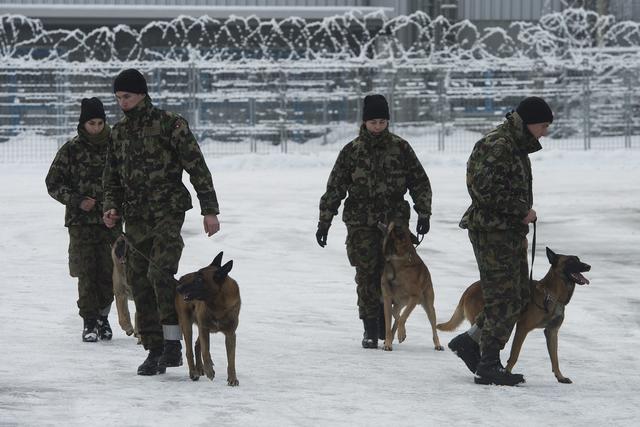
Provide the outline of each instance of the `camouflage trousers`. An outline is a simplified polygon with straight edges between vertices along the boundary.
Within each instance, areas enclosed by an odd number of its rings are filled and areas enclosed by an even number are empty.
[[[357,288],[359,318],[364,319],[378,318],[381,304],[381,277],[384,266],[384,260],[382,249],[383,233],[375,226],[371,227],[361,226],[347,226],[348,235],[346,241],[347,254],[350,264],[356,268],[355,280]]]
[[[173,278],[178,269],[178,265],[184,245],[181,235],[181,230],[185,217],[184,213],[172,213],[171,215],[156,219],[142,220],[135,219],[126,222],[126,233],[129,241],[133,248],[128,248],[126,262],[127,262],[126,275],[131,288],[136,308],[136,323],[145,349],[160,348],[163,343],[163,334],[162,325],[178,325],[178,320],[175,305],[176,285]]]
[[[113,267],[110,253],[111,245],[120,233],[120,230],[111,230],[102,225],[74,225],[68,227],[70,239],[68,251],[69,259],[69,270],[71,277],[78,277],[78,298],[77,303],[80,317],[97,319],[100,312],[110,306],[114,298],[113,292],[112,273]]]
[[[482,353],[491,349],[503,349],[508,341],[514,326],[522,312],[526,307],[530,299],[527,256],[527,240],[525,235],[511,231],[494,231],[490,232],[476,231],[469,231],[469,237],[473,247],[480,274],[482,292],[485,303],[483,310],[476,319],[476,323],[482,331],[480,345]]]

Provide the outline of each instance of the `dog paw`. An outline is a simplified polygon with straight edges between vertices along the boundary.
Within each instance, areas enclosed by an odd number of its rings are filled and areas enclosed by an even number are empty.
[[[441,345],[437,345],[434,347],[436,351],[444,351],[444,347]]]
[[[206,376],[209,380],[213,380],[215,376],[215,372],[213,368],[208,366],[204,368],[204,372]]]
[[[401,343],[406,339],[406,332],[404,329],[400,330],[399,328],[397,338],[398,338],[398,342]]]
[[[189,375],[191,380],[194,381],[198,381],[200,376],[195,374],[191,374]]]
[[[238,382],[237,378],[228,378],[227,381],[227,385],[232,387],[239,386],[239,380]]]
[[[569,378],[565,377],[560,377],[562,378],[557,378],[558,382],[565,384],[571,384],[572,382]]]
[[[392,345],[384,345],[383,348],[384,351],[391,351],[393,350]]]

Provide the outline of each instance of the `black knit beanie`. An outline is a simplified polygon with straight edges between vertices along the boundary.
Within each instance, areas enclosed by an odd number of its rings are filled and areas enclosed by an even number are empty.
[[[81,110],[79,120],[79,125],[81,126],[89,120],[98,118],[106,121],[106,117],[104,108],[102,102],[96,96],[91,98],[83,98],[81,102]]]
[[[547,122],[552,123],[553,121],[553,114],[549,105],[541,97],[528,97],[521,101],[516,110],[522,119],[524,124],[534,124]]]
[[[118,74],[114,81],[113,88],[114,93],[120,91],[138,94],[147,94],[148,90],[146,81],[143,75],[138,70],[132,69],[126,69]]]
[[[384,96],[379,94],[373,95],[368,95],[364,98],[363,113],[362,120],[366,121],[374,119],[384,119],[389,120],[390,118],[389,107],[387,101]]]

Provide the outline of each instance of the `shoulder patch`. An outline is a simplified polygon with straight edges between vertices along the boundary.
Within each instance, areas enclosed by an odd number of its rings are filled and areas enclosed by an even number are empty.
[[[501,158],[507,152],[507,148],[506,144],[502,143],[495,143],[491,148],[491,155],[496,158]]]

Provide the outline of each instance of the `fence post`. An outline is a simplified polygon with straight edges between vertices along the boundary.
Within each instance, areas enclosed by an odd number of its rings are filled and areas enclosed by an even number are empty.
[[[625,69],[624,80],[626,87],[624,98],[624,106],[625,128],[625,135],[624,142],[625,149],[631,149],[632,118],[631,94],[633,89],[632,84],[632,73],[630,69]]]
[[[280,134],[280,140],[281,150],[284,154],[288,152],[287,145],[287,88],[287,77],[285,72],[281,69],[280,76],[280,121],[281,125]]]
[[[583,71],[584,75],[583,86],[583,94],[584,98],[583,109],[583,127],[584,149],[588,151],[591,147],[591,121],[590,110],[591,112],[590,103],[590,68],[589,61],[586,57],[583,61]]]
[[[256,117],[255,110],[256,100],[253,96],[248,99],[249,105],[249,123],[251,128],[250,135],[250,152],[255,153],[257,152],[257,144],[255,135],[256,129]]]
[[[438,151],[445,151],[445,137],[446,129],[445,124],[446,120],[445,113],[445,107],[447,103],[446,98],[446,73],[440,71],[438,74],[439,79],[438,82],[438,105],[439,111],[437,117],[439,122],[438,135]]]
[[[327,78],[326,71],[323,75],[324,79],[324,89],[323,106],[322,119],[324,127],[323,136],[323,145],[327,145],[328,141],[328,132],[329,130],[328,117],[329,99],[328,101],[329,93],[329,86]]]
[[[392,68],[392,73],[391,82],[389,90],[389,98],[388,102],[390,110],[390,124],[391,122],[390,131],[397,132],[396,127],[396,122],[398,115],[396,109],[395,102],[395,92],[397,76],[397,70]]]
[[[56,91],[57,95],[56,112],[56,139],[59,148],[65,141],[64,137],[67,125],[65,110],[66,99],[65,74],[62,70],[55,70]]]
[[[197,97],[198,93],[200,93],[198,86],[198,76],[196,72],[194,61],[190,61],[189,64],[187,74],[188,72],[188,82],[189,98],[188,105],[191,112],[190,118],[191,122],[191,128],[196,131],[198,130],[199,126],[199,103]]]

